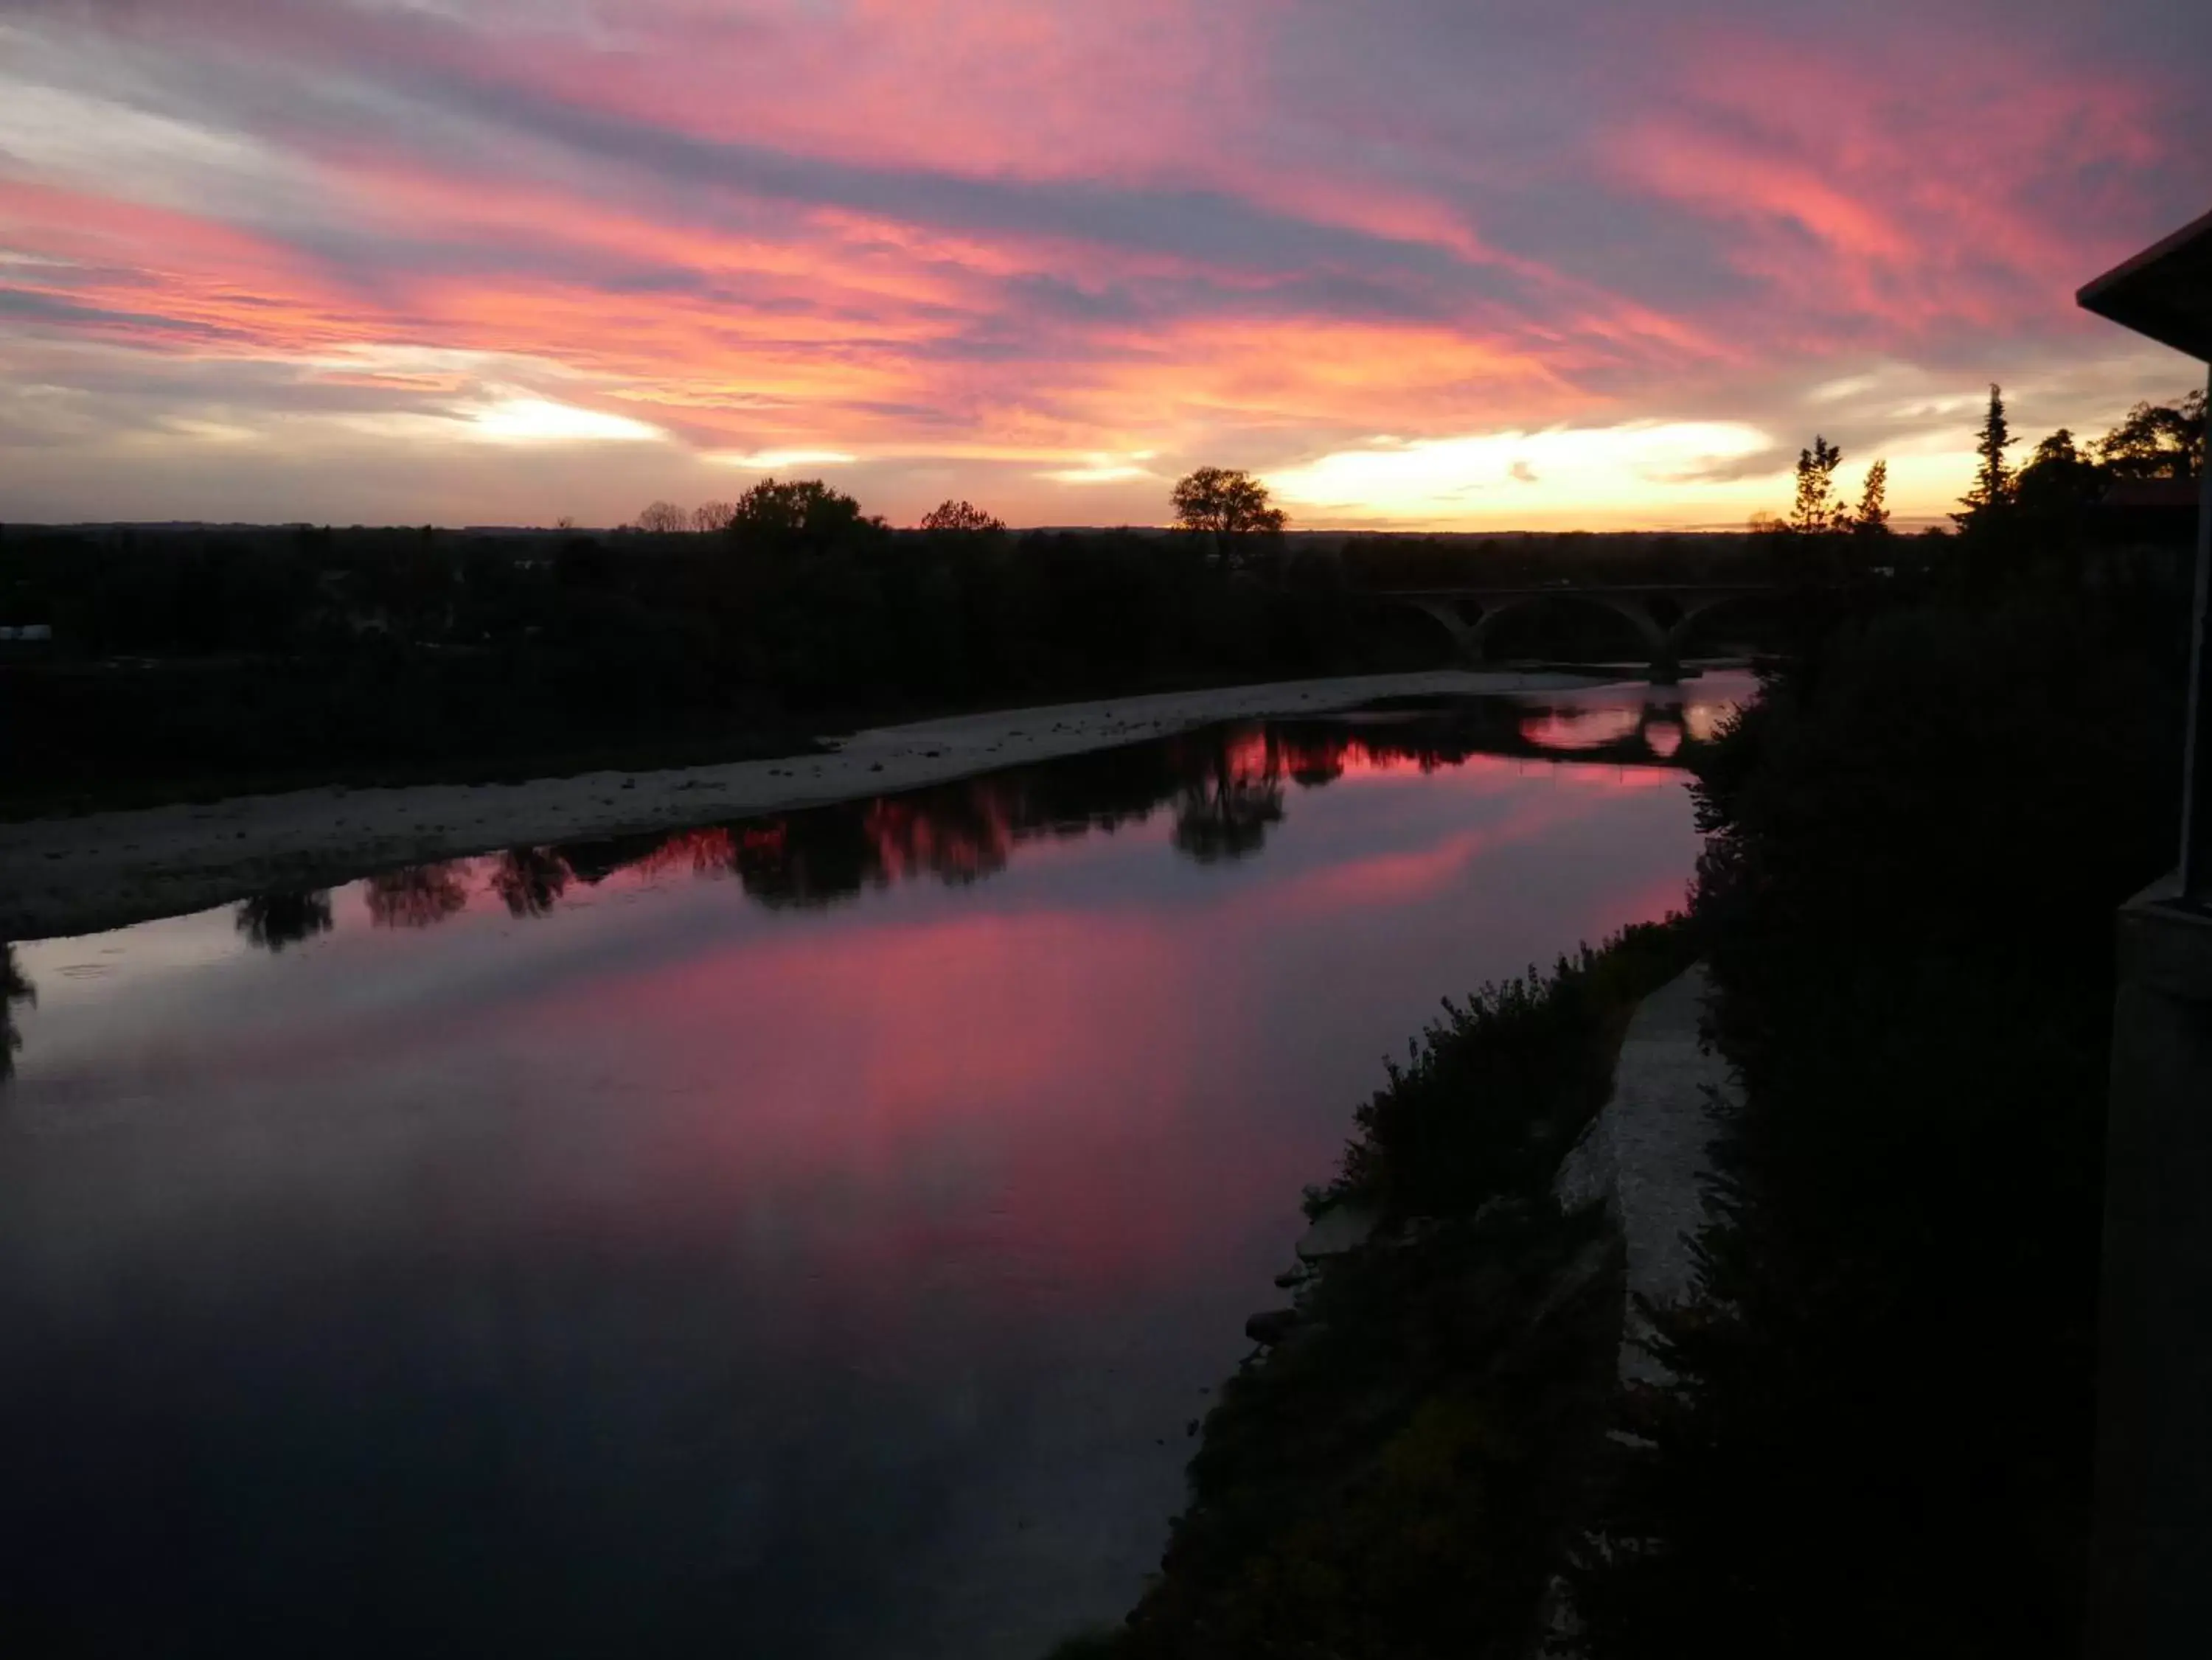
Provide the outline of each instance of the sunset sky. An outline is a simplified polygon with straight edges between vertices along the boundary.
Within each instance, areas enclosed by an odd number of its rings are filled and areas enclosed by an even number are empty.
[[[1844,446],[1845,488],[1885,454],[1901,517],[1937,515],[1963,488],[1985,383],[2004,381],[2018,431],[2103,430],[2136,398],[2178,397],[2200,371],[2073,308],[2078,284],[2212,204],[2212,5],[2158,0],[0,0],[0,518],[618,524],[650,500],[730,498],[765,473],[827,476],[897,524],[955,494],[1026,525],[1159,522],[1173,477],[1206,462],[1261,472],[1299,524],[1499,528],[1729,525],[1788,505],[1788,465],[1817,429]]]

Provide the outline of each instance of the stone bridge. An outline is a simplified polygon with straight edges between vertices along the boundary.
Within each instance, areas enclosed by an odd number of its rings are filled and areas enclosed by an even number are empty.
[[[1777,585],[1699,585],[1658,584],[1597,586],[1485,587],[1376,591],[1376,597],[1408,604],[1443,626],[1462,660],[1477,666],[1487,661],[1490,636],[1501,619],[1547,603],[1569,602],[1599,607],[1624,619],[1634,628],[1650,660],[1652,679],[1664,683],[1679,678],[1682,647],[1694,625],[1718,609],[1736,603],[1773,597],[1786,591]]]

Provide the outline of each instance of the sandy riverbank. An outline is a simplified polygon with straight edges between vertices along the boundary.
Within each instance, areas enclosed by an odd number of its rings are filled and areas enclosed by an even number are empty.
[[[1640,1345],[1654,1332],[1637,1300],[1659,1306],[1677,1306],[1691,1299],[1696,1288],[1695,1237],[1706,1221],[1704,1190],[1712,1173],[1711,1145],[1727,1130],[1723,1106],[1737,1087],[1725,1058],[1701,1042],[1700,1022],[1713,991],[1708,970],[1701,962],[1644,999],[1625,1033],[1608,1100],[1562,1163],[1553,1193],[1571,1213],[1602,1203],[1624,1240],[1626,1263],[1626,1300],[1619,1367],[1624,1384],[1662,1384],[1671,1379],[1668,1371]]]
[[[604,772],[517,784],[356,790],[334,788],[0,825],[0,941],[85,934],[203,909],[262,892],[331,886],[372,870],[521,845],[542,845],[722,821],[909,789],[1018,764],[1151,739],[1223,720],[1339,710],[1385,698],[1562,688],[1591,683],[1573,675],[1440,671],[1273,683],[996,712],[866,730],[836,740],[831,754],[636,773]]]

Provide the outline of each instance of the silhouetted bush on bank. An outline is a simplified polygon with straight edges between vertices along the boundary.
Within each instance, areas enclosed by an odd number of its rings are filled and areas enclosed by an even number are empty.
[[[1696,954],[1693,934],[1683,918],[1665,924],[1634,925],[1598,950],[1585,945],[1552,970],[1484,987],[1462,1003],[1444,1000],[1445,1017],[1409,1044],[1407,1063],[1385,1062],[1388,1081],[1354,1116],[1359,1131],[1346,1148],[1341,1178],[1324,1199],[1347,1197],[1401,1216],[1468,1215],[1493,1197],[1545,1191],[1562,1157],[1605,1101],[1626,1026],[1642,999],[1687,968]]]
[[[1307,1293],[1292,1336],[1225,1384],[1190,1467],[1189,1496],[1155,1581],[1123,1628],[1070,1639],[1052,1659],[1193,1660],[1228,1654],[1329,1655],[1342,1660],[1407,1660],[1526,1652],[1547,1586],[1587,1512],[1613,1395],[1623,1294],[1619,1251],[1595,1214],[1564,1218],[1548,1198],[1553,1169],[1604,1097],[1626,1022],[1640,999],[1686,966],[1696,945],[1680,918],[1630,929],[1607,945],[1451,1004],[1364,1108],[1340,1181],[1313,1201],[1379,1205],[1388,1216],[1384,1244],[1334,1260]]]

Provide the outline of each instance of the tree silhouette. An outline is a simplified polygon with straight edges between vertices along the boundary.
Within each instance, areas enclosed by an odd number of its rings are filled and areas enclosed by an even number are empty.
[[[1842,458],[1841,450],[1817,434],[1812,449],[1802,451],[1796,471],[1796,492],[1789,523],[1790,530],[1803,534],[1819,534],[1840,528],[1844,515],[1834,494],[1834,476]]]
[[[1863,536],[1876,537],[1887,535],[1889,530],[1889,512],[1887,504],[1887,464],[1886,459],[1877,459],[1868,470],[1858,507],[1850,517],[1852,529]]]
[[[690,527],[695,532],[704,534],[719,532],[726,529],[736,512],[735,505],[726,500],[713,500],[702,504],[692,511]]]
[[[635,527],[641,531],[652,534],[668,534],[685,531],[691,527],[691,517],[674,504],[657,500],[639,513]]]
[[[727,534],[746,544],[778,550],[798,548],[820,552],[864,525],[880,527],[881,521],[866,518],[855,498],[833,489],[822,480],[780,482],[771,477],[763,479],[746,491],[735,506],[726,527]]]
[[[1188,531],[1211,534],[1224,559],[1230,554],[1234,540],[1251,536],[1278,535],[1287,526],[1287,515],[1270,505],[1267,489],[1248,472],[1205,466],[1182,478],[1174,486],[1171,499],[1178,525]]]
[[[330,930],[334,924],[331,896],[327,890],[270,893],[240,901],[235,913],[236,930],[255,946],[276,953]]]
[[[1006,529],[1003,521],[963,499],[946,500],[924,516],[920,527],[923,531],[956,533],[994,533]]]
[[[1990,385],[1989,403],[1977,448],[1979,463],[1974,485],[1962,501],[1965,511],[1951,516],[1962,530],[1984,528],[2013,502],[2015,477],[2004,451],[2013,444],[2000,385]]]
[[[2071,521],[2096,499],[2108,474],[2106,469],[2080,452],[2070,430],[2063,427],[2040,441],[2029,462],[2021,470],[2014,482],[2014,498],[2022,515],[2045,527],[2057,521]]]
[[[2098,459],[2116,476],[2128,478],[2164,477],[2186,479],[2201,476],[2204,464],[2206,400],[2203,390],[2197,390],[2172,406],[2137,403],[2125,419],[2097,445]]]

